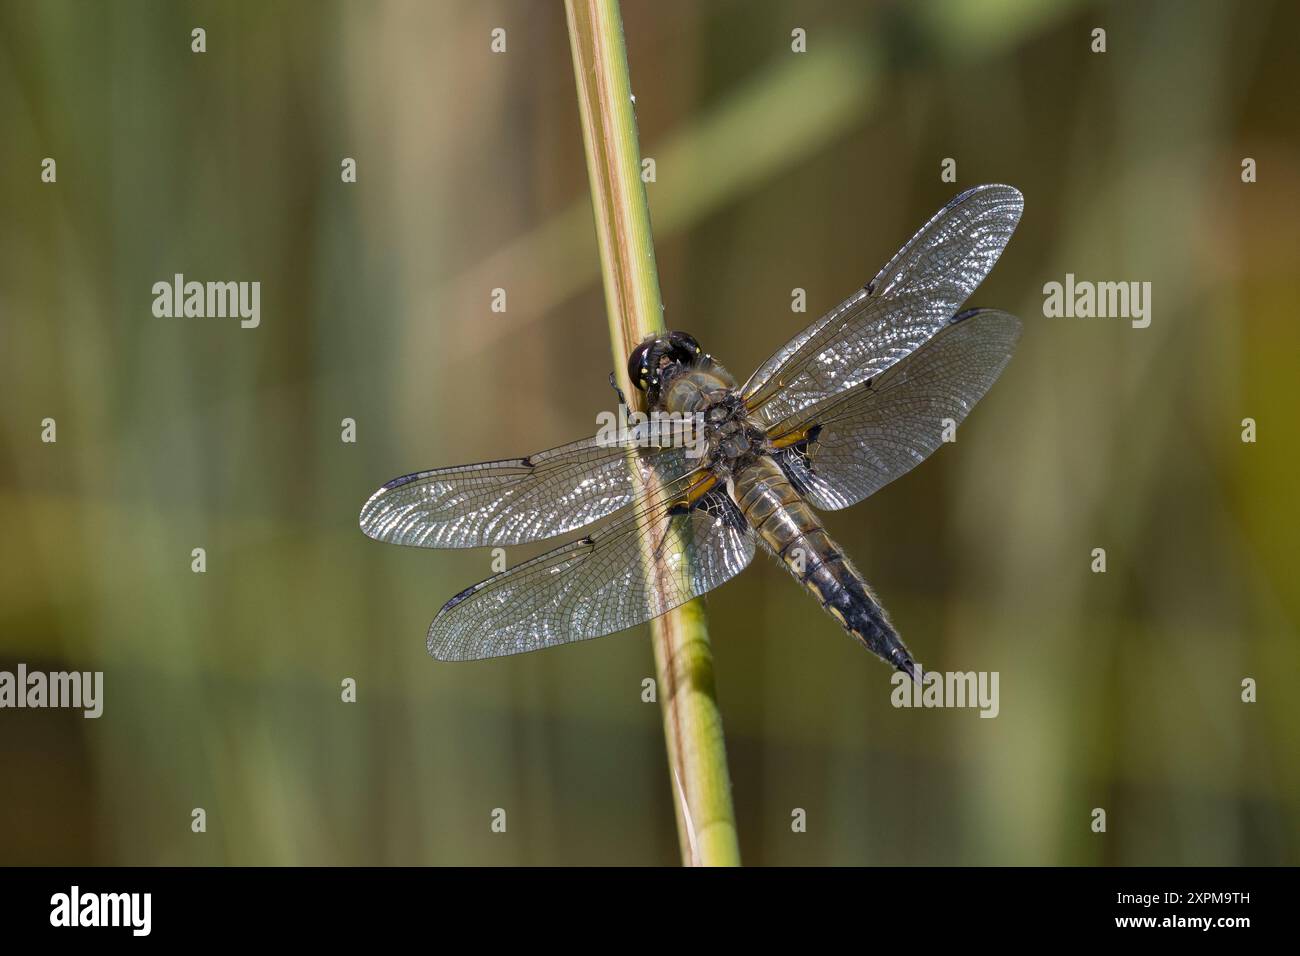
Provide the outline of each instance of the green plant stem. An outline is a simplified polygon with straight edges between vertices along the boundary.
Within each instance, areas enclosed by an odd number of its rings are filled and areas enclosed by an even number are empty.
[[[647,336],[663,332],[662,306],[639,149],[618,0],[565,0],[596,225],[613,358],[619,386],[630,399],[636,394],[626,373],[626,359],[634,347]],[[740,860],[723,733],[715,696],[712,655],[703,607],[696,599],[650,622],[668,757],[683,862],[689,865],[738,865]]]

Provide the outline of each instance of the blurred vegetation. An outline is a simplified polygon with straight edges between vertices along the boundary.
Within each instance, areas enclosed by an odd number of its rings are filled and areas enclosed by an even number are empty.
[[[612,401],[597,260],[563,13],[558,3],[0,1],[0,370],[7,398],[0,424],[0,668],[105,670],[105,714],[0,710],[0,863],[674,863],[677,849],[657,707],[640,702],[640,681],[654,672],[645,630],[521,658],[455,667],[429,661],[421,637],[444,599],[491,571],[486,552],[427,553],[375,545],[356,530],[358,506],[380,481],[419,468],[522,454],[580,437]],[[744,860],[749,863],[1294,864],[1300,856],[1297,544],[1295,395],[1300,201],[1295,5],[1176,2],[629,2],[623,8],[644,153],[658,160],[650,197],[668,325],[689,330],[742,377],[804,324],[867,279],[954,192],[981,182],[1011,182],[1026,194],[1026,216],[1001,263],[971,301],[1020,313],[1027,328],[1018,356],[949,449],[859,507],[827,518],[927,668],[1001,672],[1001,715],[892,709],[887,674],[767,560],[708,597]],[[151,284],[174,275],[262,281],[262,324],[153,318]],[[1152,281],[1153,324],[1042,318],[1042,285],[1070,272],[1082,279]],[[792,288],[808,289],[809,315],[790,314]],[[1259,703],[1239,702],[1243,677],[1259,681]],[[358,159],[358,183],[340,183],[342,157]],[[1107,548],[1108,573],[1089,573],[1092,548]],[[208,810],[208,833],[190,833],[191,808]],[[491,54],[488,32],[506,27],[508,52]],[[342,678],[358,680],[358,703],[339,702]],[[58,184],[39,182],[45,156],[58,160]],[[1240,442],[1242,418],[1259,421],[1259,442]],[[808,810],[808,833],[790,833],[793,807]],[[942,158],[958,160],[957,184],[939,181]],[[1240,183],[1245,156],[1258,160],[1259,183]],[[508,312],[489,311],[492,288],[508,289]],[[44,417],[58,420],[58,444],[40,443]],[[1108,53],[1089,52],[1095,26],[1108,30]],[[807,30],[808,53],[790,53],[792,28]],[[358,421],[356,445],[339,441],[342,418]],[[207,53],[190,53],[193,27],[207,29]],[[508,810],[508,833],[489,830],[494,807]],[[207,549],[207,573],[190,572],[192,548]],[[1088,829],[1097,806],[1109,812],[1105,836]]]

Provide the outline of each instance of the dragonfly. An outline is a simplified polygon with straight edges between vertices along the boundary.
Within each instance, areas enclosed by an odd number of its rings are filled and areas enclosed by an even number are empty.
[[[776,558],[855,641],[916,681],[919,668],[866,579],[827,532],[818,514],[857,504],[927,458],[985,394],[1010,360],[1022,330],[1018,318],[995,309],[963,308],[968,297],[990,272],[1020,220],[1024,197],[1010,185],[983,185],[957,195],[920,228],[875,278],[799,333],[758,368],[743,386],[687,332],[675,331],[647,338],[629,356],[628,373],[649,411],[700,424],[689,442],[650,435],[646,422],[523,457],[416,472],[390,480],[366,500],[359,517],[362,532],[381,542],[428,548],[506,547],[582,532],[581,536],[487,578],[448,599],[429,626],[426,649],[439,661],[464,661],[512,655],[608,635],[644,623],[718,587],[744,570],[760,548]]]

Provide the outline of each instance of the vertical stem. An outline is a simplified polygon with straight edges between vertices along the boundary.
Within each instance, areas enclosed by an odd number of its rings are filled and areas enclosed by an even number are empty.
[[[647,336],[664,331],[662,307],[632,101],[621,16],[617,0],[566,0],[566,10],[593,202],[614,365],[620,387],[629,398],[636,395],[626,371],[626,360],[633,348]],[[703,607],[697,599],[652,621],[651,625],[666,743],[683,862],[689,865],[738,865],[740,860],[721,721],[715,698],[712,655]]]

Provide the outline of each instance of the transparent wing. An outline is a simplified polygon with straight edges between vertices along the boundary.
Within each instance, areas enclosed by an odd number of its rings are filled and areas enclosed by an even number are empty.
[[[843,508],[862,500],[924,460],[941,445],[946,418],[959,424],[990,387],[1010,360],[1022,328],[1018,318],[997,310],[971,310],[961,313],[927,343],[873,379],[823,401],[768,433],[776,441],[799,435],[807,437],[779,451],[775,456],[792,482],[814,506],[828,511]]]
[[[969,190],[954,198],[918,231],[872,282],[800,333],[759,368],[741,390],[747,406],[763,423],[774,424],[792,417],[829,396],[882,373],[942,329],[993,267],[1018,223],[1023,207],[1023,196],[1009,185],[986,185]]]
[[[679,503],[699,477],[688,476],[665,485],[585,537],[494,576],[455,596],[443,607],[431,625],[426,642],[430,655],[441,660],[470,660],[516,654],[610,634],[649,620],[731,579],[748,565],[755,551],[754,537],[736,505],[719,488],[705,492],[689,511]]]
[[[700,459],[688,456],[686,447],[643,447],[639,430],[633,430],[622,444],[603,443],[596,437],[562,446],[528,457],[437,469],[399,477],[385,484],[364,503],[359,520],[362,531],[376,540],[403,545],[436,548],[459,548],[511,545],[548,538],[581,528],[632,503],[635,493],[630,465],[653,470],[660,481],[671,481],[697,468]]]

